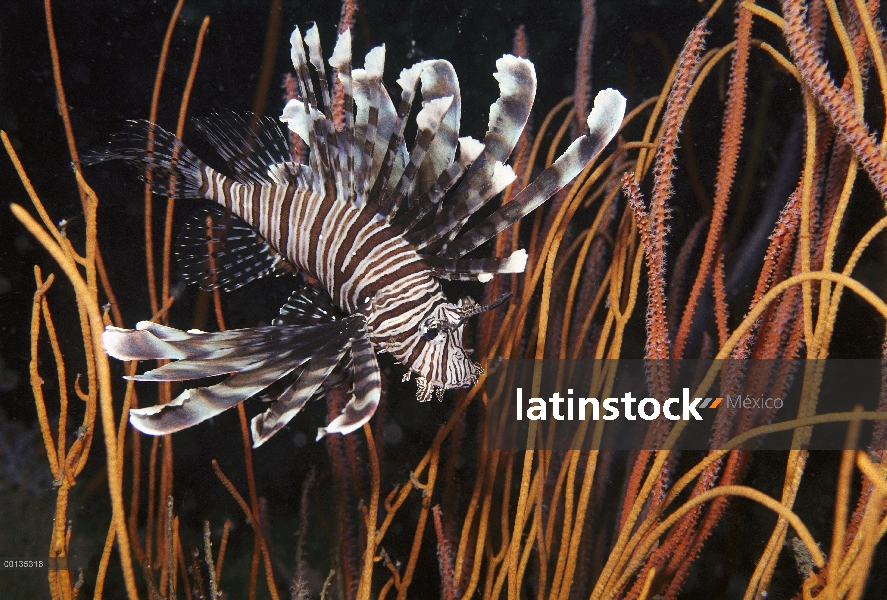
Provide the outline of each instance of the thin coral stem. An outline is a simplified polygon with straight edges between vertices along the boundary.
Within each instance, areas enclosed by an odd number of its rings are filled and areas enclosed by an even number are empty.
[[[580,556],[579,552],[585,520],[588,515],[588,506],[599,453],[596,449],[587,454],[583,480],[580,487],[580,494],[578,499],[572,534],[562,539],[561,543],[565,544],[569,539],[569,549],[564,576],[560,588],[559,600],[566,600],[569,596],[577,566],[577,561]],[[597,445],[600,439],[598,434],[603,432],[596,426],[595,436]]]
[[[38,371],[39,360],[38,355],[38,346],[41,317],[41,303],[44,296],[54,281],[53,273],[43,282],[39,267],[35,265],[34,269],[38,287],[34,295],[31,325],[31,349],[30,376],[32,392],[34,396],[38,420],[51,470],[54,480],[61,481],[61,472],[55,443],[52,438],[43,390],[43,380]]]
[[[264,114],[266,104],[270,87],[271,78],[275,73],[275,59],[277,54],[279,37],[281,24],[282,0],[270,0],[268,22],[266,31],[260,72],[255,94],[252,111],[256,115]]]
[[[660,511],[665,510],[682,492],[697,477],[712,464],[721,459],[729,452],[741,446],[753,438],[785,431],[790,431],[819,424],[866,420],[887,421],[887,414],[879,412],[845,412],[818,415],[757,427],[733,438],[719,450],[715,450],[681,477],[672,487],[657,511],[648,516],[633,534],[631,541],[625,546],[624,550],[629,553],[634,552],[637,543],[644,539],[650,529],[656,522]]]
[[[44,225],[45,229],[52,234],[57,244],[61,245],[62,241],[62,237],[52,219],[45,209],[38,195],[24,169],[16,152],[5,131],[0,131],[0,137],[21,181],[39,216]]]
[[[832,536],[832,542],[829,561],[833,564],[840,565],[842,559],[841,555],[845,541],[849,503],[851,480],[856,450],[862,421],[850,421],[848,428],[847,437],[842,455],[838,478]],[[859,413],[862,409],[857,407]]]
[[[104,326],[100,310],[91,291],[81,276],[76,265],[65,253],[49,233],[38,224],[23,208],[13,203],[10,207],[14,215],[52,256],[63,270],[75,289],[78,298],[87,308],[97,370],[96,374],[99,390],[103,433],[105,440],[108,480],[112,506],[112,517],[115,522],[116,533],[127,594],[130,600],[135,600],[138,596],[132,567],[129,542],[125,527],[125,513],[123,505],[122,484],[119,467],[120,458],[117,449],[109,364],[101,343]]]
[[[705,492],[689,500],[673,513],[652,531],[638,547],[635,551],[635,558],[627,567],[613,589],[621,589],[628,579],[635,571],[643,559],[662,534],[674,525],[688,512],[694,508],[719,496],[728,495],[742,496],[753,500],[777,513],[781,517],[791,524],[810,552],[817,566],[822,567],[825,563],[825,558],[808,529],[797,515],[778,501],[757,490],[744,486],[733,485],[729,486],[720,486]]]
[[[76,147],[76,143],[70,119],[69,108],[67,102],[61,75],[61,70],[59,56],[52,15],[51,0],[44,0],[44,8],[51,59],[58,111],[62,119],[66,139],[72,162],[79,171],[79,155]],[[80,190],[82,205],[86,213],[87,196]]]
[[[56,439],[58,458],[60,469],[59,477],[66,480],[69,485],[74,485],[73,475],[61,466],[67,464],[66,457],[67,422],[68,412],[68,397],[65,365],[57,334],[45,295],[45,290],[40,299],[41,310],[43,317],[43,322],[47,332],[56,365],[57,377],[59,388],[59,401],[60,409]],[[38,278],[38,291],[41,286]]]
[[[669,209],[662,198],[662,205],[656,208],[660,211],[659,219],[653,215],[653,206],[649,213],[644,209],[642,196],[636,179],[633,174],[625,173],[622,179],[622,186],[630,207],[635,216],[646,258],[649,282],[647,317],[647,348],[645,356],[648,360],[663,360],[668,358],[670,349],[665,300],[666,286],[666,243],[665,236],[667,229],[665,222]],[[654,391],[659,394],[667,387],[667,380],[654,382]]]
[[[887,130],[887,68],[881,43],[884,35],[884,31],[883,27],[880,23],[876,26],[872,19],[875,15],[870,13],[863,0],[854,0],[861,21],[863,25],[869,50],[871,51],[873,57],[881,88],[882,99],[885,104],[885,130]]]
[[[441,580],[441,598],[445,600],[455,600],[458,596],[458,591],[454,574],[452,548],[444,530],[442,521],[440,505],[433,506],[433,518],[438,548],[438,557]]]
[[[159,309],[159,301],[157,293],[154,257],[153,230],[153,198],[151,190],[151,175],[149,170],[144,195],[145,217],[145,248],[149,297],[152,313],[156,313]],[[184,0],[178,0],[172,12],[161,48],[154,84],[148,119],[151,123],[156,123],[158,114],[161,88],[174,29],[184,4]],[[152,149],[153,130],[149,134],[149,140],[148,151]]]
[[[366,528],[367,532],[367,540],[364,555],[364,562],[358,590],[358,600],[369,600],[371,591],[373,565],[377,543],[376,536],[376,530],[380,493],[380,474],[379,459],[372,431],[368,424],[364,424],[363,429],[367,442],[367,448],[370,460],[372,484]],[[439,528],[439,511],[435,515],[435,523]]]
[[[213,458],[212,463],[213,469],[217,477],[234,499],[243,511],[247,519],[254,531],[254,533],[260,545],[264,560],[267,584],[271,595],[274,600],[279,600],[279,598],[274,580],[272,569],[272,564],[268,548],[257,513],[254,513],[233,484],[226,476],[218,465],[217,461]],[[255,590],[255,585],[251,585],[251,589]]]
[[[182,96],[175,134],[177,138],[183,139],[188,106],[202,52],[205,36],[211,20],[207,15],[203,20],[196,40],[194,53]],[[164,304],[169,295],[171,258],[172,232],[172,224],[175,202],[174,198],[170,197],[167,201],[164,232],[162,275],[162,297]]]
[[[488,468],[484,486],[483,500],[476,538],[470,579],[463,592],[463,598],[472,597],[479,581],[483,555],[482,550],[487,537],[489,522],[489,516],[492,505],[495,477],[501,451],[493,451],[489,460]],[[457,574],[462,565],[458,554],[457,555]],[[460,538],[460,553],[463,542]],[[467,537],[463,532],[463,538]]]
[[[419,516],[407,565],[402,576],[401,587],[398,591],[398,600],[406,600],[408,589],[412,581],[415,571],[431,501],[431,496],[436,478],[439,458],[439,447],[435,441],[429,458],[427,488],[422,491],[422,506]]]
[[[585,120],[589,111],[590,97],[592,78],[592,58],[597,20],[596,0],[581,0],[582,15],[576,55],[575,90],[574,94],[576,111],[575,116],[574,133],[583,131],[585,127]]]
[[[508,567],[509,597],[516,597],[519,584],[517,577],[519,554],[519,545],[522,538],[522,533],[528,516],[527,509],[530,492],[533,468],[534,448],[536,433],[536,425],[535,421],[530,424],[527,436],[527,445],[524,456],[519,495],[512,530],[512,536],[508,553]],[[505,573],[503,570],[503,578]]]

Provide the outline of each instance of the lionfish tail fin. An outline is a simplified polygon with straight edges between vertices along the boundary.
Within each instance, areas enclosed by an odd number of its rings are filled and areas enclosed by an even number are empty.
[[[473,250],[492,238],[538,207],[576,177],[593,159],[599,155],[616,134],[624,118],[626,99],[615,89],[606,89],[597,94],[593,108],[587,120],[589,133],[576,140],[568,147],[567,151],[514,198],[467,232],[460,234],[445,252],[446,256],[458,258]]]
[[[178,198],[202,198],[201,186],[206,165],[194,154],[174,135],[158,125],[146,120],[129,121],[123,130],[114,136],[108,149],[102,152],[85,153],[81,159],[81,165],[90,165],[111,160],[123,160],[137,169],[141,177],[155,194]]]

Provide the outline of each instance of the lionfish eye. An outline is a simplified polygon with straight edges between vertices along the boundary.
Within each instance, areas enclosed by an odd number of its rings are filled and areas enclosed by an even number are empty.
[[[420,326],[420,332],[422,337],[427,340],[432,342],[439,341],[442,330],[442,325],[440,321],[433,318],[428,318]]]

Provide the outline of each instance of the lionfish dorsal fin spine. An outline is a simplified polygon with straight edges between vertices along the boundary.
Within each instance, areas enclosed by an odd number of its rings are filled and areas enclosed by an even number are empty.
[[[299,28],[295,27],[290,39],[291,43],[291,59],[297,74],[297,80],[299,84],[302,101],[306,104],[306,113],[309,106],[317,110],[317,103],[307,63],[307,59],[304,50],[304,45],[302,36]]]
[[[302,100],[293,99],[288,102],[284,109],[281,117],[281,121],[285,122],[290,130],[303,140],[310,150],[313,140],[312,133],[315,119],[322,118],[316,109],[312,107]]]
[[[459,235],[446,252],[447,257],[460,257],[481,245],[539,206],[577,176],[604,148],[615,135],[621,125],[626,105],[625,99],[617,90],[607,89],[597,93],[593,109],[587,120],[590,132],[576,140],[568,147],[567,151],[522,191],[511,200],[469,231]]]
[[[499,84],[500,98],[490,106],[488,130],[483,139],[484,151],[472,165],[456,189],[450,204],[455,210],[451,213],[440,217],[429,230],[430,237],[422,241],[422,249],[427,247],[436,241],[437,251],[444,249],[458,233],[472,214],[499,192],[487,193],[501,183],[503,175],[500,165],[507,160],[516,144],[529,118],[536,92],[536,76],[533,64],[528,60],[510,55],[506,55],[496,61],[497,72],[493,74]]]
[[[355,140],[360,161],[358,183],[355,195],[359,208],[364,203],[367,185],[372,183],[371,171],[374,161],[374,153],[380,110],[382,78],[384,66],[385,46],[374,47],[366,56],[364,69],[354,69],[354,98],[357,109],[355,124]]]
[[[461,97],[458,79],[452,64],[444,60],[426,60],[420,75],[422,99],[426,102],[439,98],[452,97],[452,102],[441,122],[420,169],[413,189],[417,192],[410,197],[421,195],[427,191],[440,175],[445,170],[453,163],[458,143],[461,117]]]
[[[534,102],[537,83],[535,69],[532,63],[528,60],[510,55],[505,55],[496,61],[497,72],[493,74],[499,85],[500,97],[490,108],[488,130],[484,138],[485,149],[484,155],[487,159],[476,162],[479,168],[488,162],[505,162],[509,157],[526,125]]]
[[[483,150],[483,144],[470,137],[459,138],[459,155],[458,160],[454,162],[444,171],[439,175],[437,179],[427,191],[418,198],[414,197],[410,205],[410,211],[403,220],[406,224],[405,232],[409,233],[416,230],[424,217],[439,206],[438,204],[444,196],[458,181],[471,164]]]
[[[288,104],[281,119],[287,122],[291,130],[301,137],[309,146],[318,151],[322,142],[323,151],[310,152],[309,162],[324,182],[332,182],[335,177],[335,160],[336,146],[329,104],[329,95],[320,47],[319,35],[316,24],[307,31],[304,40],[296,27],[291,37],[291,55],[301,90],[304,94],[302,101],[302,110],[298,109],[299,99],[292,99]],[[309,59],[317,74],[323,108],[319,108],[308,64]],[[305,56],[305,45],[309,50],[310,59]]]
[[[417,129],[417,134],[409,160],[387,203],[389,220],[393,218],[412,187],[416,176],[427,157],[427,151],[435,139],[437,132],[453,101],[452,95],[427,101],[416,117]]]
[[[422,256],[434,275],[443,279],[487,282],[496,274],[521,273],[525,271],[528,256],[525,250],[521,249],[512,253],[508,258],[456,259],[432,255],[426,255]]]
[[[347,29],[338,36],[329,64],[332,68],[341,90],[341,106],[335,104],[332,108],[337,114],[341,112],[342,124],[342,132],[337,132],[337,136],[341,141],[340,147],[344,145],[344,155],[345,163],[343,171],[344,183],[348,199],[355,198],[355,189],[354,152],[355,141],[354,136],[353,105],[352,58],[351,30]]]
[[[423,249],[442,239],[450,232],[459,230],[468,218],[488,201],[502,191],[517,178],[511,166],[496,161],[489,170],[489,175],[482,180],[484,187],[471,187],[461,193],[456,201],[450,204],[440,213],[432,224],[424,230],[409,234],[408,240],[418,248]]]
[[[369,203],[383,216],[387,216],[391,207],[383,201],[384,195],[389,186],[390,180],[399,178],[405,165],[405,161],[401,164],[396,164],[395,159],[401,155],[401,148],[406,155],[404,143],[404,131],[414,97],[422,67],[422,63],[417,63],[410,68],[402,70],[397,82],[402,87],[401,100],[393,120],[393,125],[385,155],[368,197]]]
[[[330,94],[326,74],[326,70],[324,66],[320,41],[319,30],[315,22],[306,32],[304,40],[309,52],[308,56],[310,62],[314,68],[317,75],[320,88],[321,100],[323,104],[323,111],[328,120],[332,120]]]

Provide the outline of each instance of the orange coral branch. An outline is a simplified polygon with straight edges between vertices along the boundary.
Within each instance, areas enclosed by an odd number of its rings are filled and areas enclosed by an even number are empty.
[[[123,505],[122,484],[119,467],[120,459],[115,433],[116,429],[115,425],[108,358],[105,354],[101,342],[104,325],[99,308],[90,289],[79,273],[76,263],[67,256],[64,251],[44,229],[19,205],[13,203],[10,207],[14,215],[52,256],[61,267],[72,284],[79,299],[87,310],[97,369],[96,377],[98,382],[103,432],[107,455],[107,471],[112,507],[112,517],[115,523],[118,544],[126,589],[130,600],[136,600],[138,596],[132,567],[129,542],[125,527],[125,513]]]
[[[256,537],[260,545],[265,564],[265,571],[268,587],[273,600],[279,600],[279,598],[274,581],[272,570],[270,554],[258,517],[257,513],[254,513],[233,484],[224,474],[214,458],[212,464],[213,469],[217,477],[229,492],[243,511],[247,519],[254,531]],[[254,593],[255,587],[253,584],[250,589]]]
[[[270,0],[268,23],[266,31],[260,74],[255,93],[252,112],[260,117],[264,112],[270,86],[271,78],[275,70],[274,66],[278,48],[279,35],[281,24],[282,0]]]

